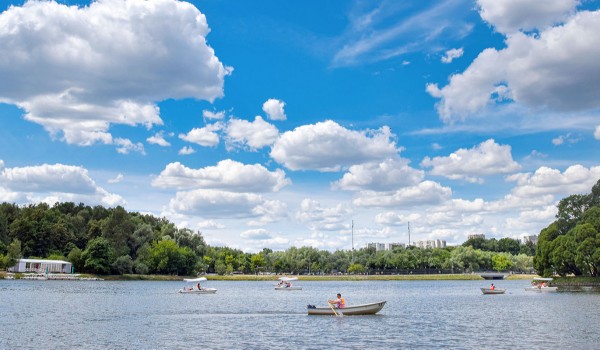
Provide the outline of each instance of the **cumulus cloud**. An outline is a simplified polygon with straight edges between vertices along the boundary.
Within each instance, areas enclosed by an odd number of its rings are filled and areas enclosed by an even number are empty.
[[[464,53],[463,48],[460,48],[456,49],[451,49],[445,52],[445,56],[441,57],[441,62],[446,64],[450,63],[456,58],[460,58]]]
[[[101,0],[84,7],[68,6],[50,1],[30,1],[21,6],[12,6],[0,14],[0,70],[3,82],[0,86],[0,102],[16,105],[25,111],[25,119],[40,124],[53,136],[58,135],[69,144],[88,145],[98,143],[112,144],[113,140],[109,130],[111,124],[152,126],[163,124],[156,103],[171,98],[193,98],[211,101],[222,96],[224,78],[232,69],[224,66],[206,42],[209,29],[205,16],[189,2],[171,0],[137,1]]]
[[[259,195],[250,193],[238,193],[209,189],[197,189],[190,191],[185,191],[177,192],[174,198],[171,199],[168,206],[172,212],[189,216],[196,216],[203,219],[237,219],[254,217],[258,216],[252,211],[265,200]]]
[[[188,189],[196,188],[217,189],[235,192],[274,192],[279,190],[290,183],[290,180],[286,178],[285,172],[280,169],[274,171],[270,171],[260,164],[248,165],[227,159],[221,161],[215,166],[210,166],[199,169],[192,169],[185,166],[178,162],[168,164],[165,168],[152,182],[152,186],[163,188]]]
[[[292,170],[317,170],[325,172],[332,171],[338,171],[344,167],[380,160],[397,155],[398,151],[394,140],[392,140],[394,136],[388,127],[383,127],[378,130],[355,131],[344,128],[332,120],[301,126],[293,130],[283,133],[273,146],[270,155],[274,160]]]
[[[209,147],[214,146],[218,144],[220,140],[219,135],[215,132],[221,130],[223,124],[219,123],[214,124],[209,124],[202,128],[195,128],[186,134],[180,134],[179,137],[181,139],[188,142],[197,144],[205,147]]]
[[[424,175],[423,171],[412,168],[408,165],[408,160],[399,158],[388,158],[381,162],[374,162],[351,166],[346,174],[338,181],[333,183],[333,188],[337,188],[345,190],[365,190],[384,191],[393,190],[402,187],[415,185],[422,181]]]
[[[263,120],[261,116],[256,116],[254,122],[249,122],[245,120],[237,119],[231,119],[225,131],[227,135],[227,142],[230,147],[242,147],[247,146],[252,150],[257,150],[266,146],[273,144],[279,135],[278,129],[273,125]]]
[[[516,182],[517,186],[512,190],[511,194],[517,198],[538,197],[545,195],[567,195],[579,193],[581,194],[588,193],[596,182],[600,179],[600,166],[587,168],[581,165],[574,165],[569,167],[563,172],[559,170],[546,167],[541,167],[533,173],[522,173],[509,176],[506,180]]]
[[[430,174],[442,176],[452,179],[464,179],[470,182],[483,182],[483,179],[477,176],[501,174],[511,173],[520,169],[520,165],[512,159],[511,148],[509,145],[499,145],[492,138],[470,149],[460,149],[446,157],[435,157],[433,158],[425,157],[421,164],[424,167],[432,167]]]
[[[225,115],[225,113],[224,111],[212,112],[214,111],[204,110],[202,114],[204,119],[210,119],[219,120],[224,119]]]
[[[561,22],[574,12],[579,0],[546,0],[542,2],[535,0],[505,0],[501,1],[493,0],[477,0],[479,7],[480,17],[491,25],[493,25],[497,32],[509,34],[521,30],[527,30],[542,29]]]
[[[466,119],[498,102],[512,102],[536,110],[550,109],[565,112],[573,112],[598,109],[600,104],[600,61],[593,58],[600,56],[600,11],[581,11],[566,20],[563,25],[546,29],[533,36],[519,31],[507,37],[505,49],[498,50],[490,48],[483,51],[478,56],[464,72],[451,76],[448,85],[440,88],[435,84],[428,84],[426,89],[433,96],[441,99],[436,108],[443,121],[450,123]]]
[[[348,227],[348,219],[352,214],[351,209],[342,204],[331,207],[325,207],[320,203],[318,201],[307,198],[301,201],[300,209],[296,214],[296,218],[301,222],[306,223],[311,230],[316,231],[337,231]]]
[[[114,140],[114,142],[117,146],[117,152],[123,154],[128,154],[131,152],[137,152],[143,155],[146,155],[145,150],[143,144],[138,142],[139,143],[134,143],[130,140],[128,139],[118,138]]]
[[[264,103],[262,107],[263,111],[267,114],[268,118],[272,120],[286,120],[286,115],[284,109],[285,103],[277,99],[269,99]]]
[[[594,135],[594,136],[596,140],[600,140],[600,125],[598,125],[595,130]]]
[[[147,138],[146,141],[151,144],[156,144],[163,147],[167,147],[171,145],[170,144],[169,142],[165,140],[164,135],[165,134],[161,131],[152,136]]]
[[[196,152],[192,147],[188,146],[183,146],[178,152],[179,155],[188,155],[192,154]]]
[[[409,207],[419,205],[435,205],[444,202],[451,196],[452,192],[450,188],[441,186],[440,184],[432,181],[423,181],[417,185],[403,188],[396,191],[387,192],[365,191],[360,192],[353,201],[353,205],[369,207]]]
[[[0,167],[0,191],[3,195],[4,200],[14,201],[20,203],[30,203],[45,202],[53,204],[57,201],[65,201],[95,203],[109,206],[122,205],[126,202],[118,195],[109,193],[97,185],[89,175],[87,170],[83,167],[60,164],[44,164],[37,166],[18,167],[10,168]]]
[[[556,146],[557,146],[561,145],[565,143],[573,144],[578,142],[582,139],[573,136],[571,133],[569,133],[565,135],[561,135],[553,139],[552,140],[552,144]]]

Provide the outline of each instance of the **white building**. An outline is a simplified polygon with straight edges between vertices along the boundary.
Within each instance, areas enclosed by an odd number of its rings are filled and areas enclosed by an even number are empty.
[[[64,261],[58,260],[30,259],[18,259],[16,265],[7,269],[10,272],[21,273],[25,272],[48,273],[72,273],[72,263]]]
[[[473,239],[479,238],[484,239],[485,239],[485,234],[470,234],[472,235],[468,235],[468,240]]]
[[[382,251],[386,250],[385,244],[383,243],[368,243],[367,246],[367,248],[375,248],[376,251]]]
[[[446,241],[442,240],[421,240],[423,241],[418,241],[413,243],[413,245],[421,249],[445,248],[446,248]]]

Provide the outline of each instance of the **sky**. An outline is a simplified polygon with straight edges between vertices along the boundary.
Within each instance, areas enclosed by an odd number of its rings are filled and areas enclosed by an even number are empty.
[[[579,0],[300,1],[169,0],[31,1],[0,1],[0,200],[21,205],[68,201],[113,207],[164,217],[181,227],[200,232],[209,244],[254,252],[267,248],[277,250],[305,246],[328,250],[363,248],[368,242],[405,243],[412,241],[439,239],[458,246],[472,234],[485,234],[486,238],[517,238],[538,233],[555,220],[557,202],[568,195],[589,193],[600,177],[600,0]]]

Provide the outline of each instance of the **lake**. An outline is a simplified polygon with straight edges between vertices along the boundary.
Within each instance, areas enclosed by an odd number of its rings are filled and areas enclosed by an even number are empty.
[[[479,288],[489,286],[489,281],[302,281],[295,283],[305,288],[300,291],[274,291],[274,282],[254,281],[207,281],[204,286],[219,289],[215,295],[178,294],[184,282],[124,281],[40,281],[0,280],[0,349],[270,349],[274,348],[311,349],[352,349],[423,348],[481,349],[548,348],[596,349],[600,340],[600,294],[591,292],[569,292],[547,293],[525,292],[528,280],[494,281],[496,287],[509,289],[505,295],[482,295]],[[372,316],[307,316],[306,305],[326,306],[326,301],[338,292],[342,293],[349,305],[387,300],[387,304],[379,314]]]

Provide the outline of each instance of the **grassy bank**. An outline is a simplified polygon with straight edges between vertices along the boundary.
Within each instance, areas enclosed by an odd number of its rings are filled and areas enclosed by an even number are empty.
[[[379,281],[442,280],[484,280],[477,274],[427,274],[423,275],[301,275],[299,276],[287,275],[295,277],[302,281]],[[180,281],[184,278],[194,278],[190,276],[158,275],[143,275],[131,274],[100,276],[82,274],[81,277],[97,277],[105,280],[124,281]],[[275,281],[282,275],[207,275],[207,280],[234,281]],[[519,274],[507,276],[507,280],[520,279],[528,280],[536,276]],[[4,278],[5,272],[0,271],[0,278]],[[594,279],[599,283],[600,279]]]

